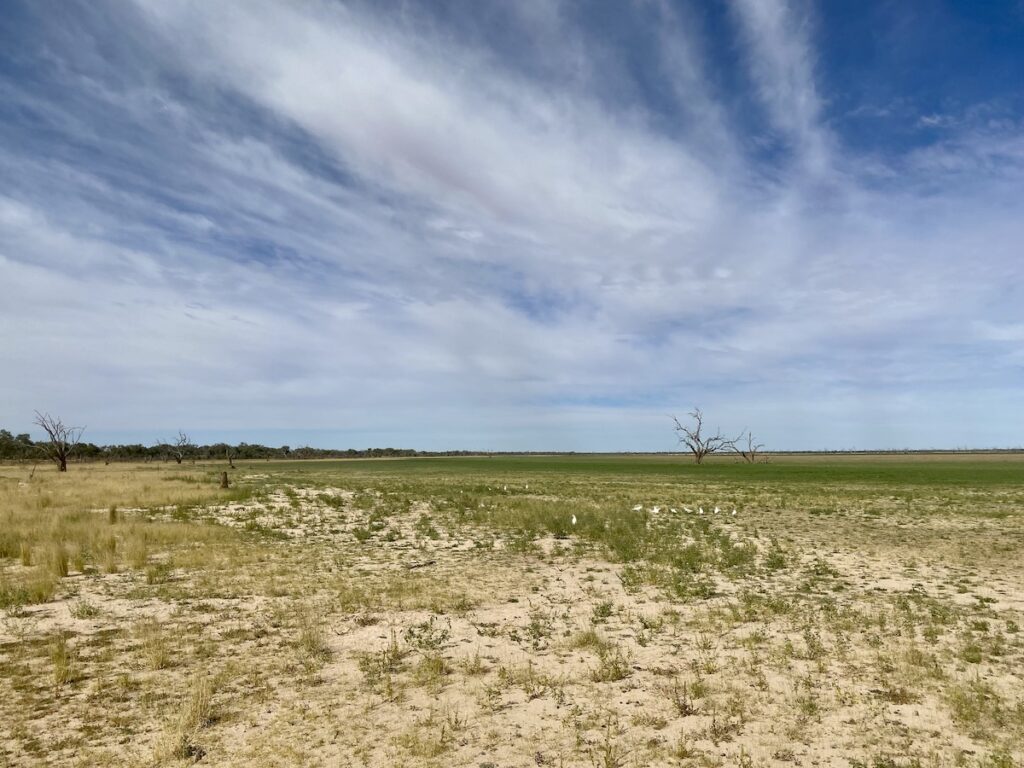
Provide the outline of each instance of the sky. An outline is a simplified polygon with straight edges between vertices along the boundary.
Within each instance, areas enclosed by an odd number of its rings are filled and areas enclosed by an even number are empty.
[[[1014,447],[1024,441],[1024,1],[704,0],[408,2],[138,0],[47,3],[7,0],[0,18],[0,428],[30,433],[37,408],[85,427],[92,443],[153,442],[184,430],[197,440],[321,446],[496,450],[669,451],[677,447],[671,419],[700,406],[708,425],[731,435],[748,428],[769,449]]]

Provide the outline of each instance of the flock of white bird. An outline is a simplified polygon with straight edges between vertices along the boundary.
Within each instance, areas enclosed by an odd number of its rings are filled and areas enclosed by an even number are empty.
[[[652,514],[657,514],[666,509],[673,514],[678,514],[679,509],[670,507],[652,506],[648,511]],[[716,505],[710,513],[716,515],[721,514],[725,511]],[[644,511],[644,504],[638,504],[631,508],[634,512]],[[694,510],[684,505],[681,509],[688,514],[694,514]],[[696,511],[696,515],[705,515],[705,511],[703,507],[699,506]],[[574,513],[571,518],[571,523],[574,527],[579,521]],[[731,511],[731,516],[737,515],[737,511],[734,507]],[[508,492],[508,485],[503,485],[503,491]],[[525,489],[529,490],[529,485],[526,483]]]
[[[665,509],[655,505],[648,510],[652,514],[657,514]],[[716,505],[711,513],[717,515],[723,513],[724,511]],[[641,503],[633,507],[633,511],[643,511],[644,507]],[[684,505],[682,508],[685,513],[693,514],[694,510]],[[696,509],[696,514],[701,515],[706,514],[702,506],[701,506]],[[671,513],[678,514],[677,508],[668,508]],[[731,512],[732,517],[737,514],[737,511],[734,507]]]
[[[658,514],[666,509],[673,514],[679,514],[678,508],[654,506],[648,509],[649,514]],[[717,515],[725,513],[725,511],[716,505],[710,514]],[[634,512],[644,511],[644,504],[638,504],[631,508]],[[695,514],[694,510],[684,505],[681,509],[688,514]],[[696,515],[705,515],[705,509],[701,506],[697,506]],[[571,523],[574,527],[578,522],[575,513],[571,518]],[[734,507],[729,515],[737,516],[737,511]]]

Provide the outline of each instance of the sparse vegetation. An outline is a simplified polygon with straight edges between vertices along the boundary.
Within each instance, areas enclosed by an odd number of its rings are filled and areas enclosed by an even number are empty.
[[[967,472],[958,460],[775,460],[766,466],[710,458],[700,467],[681,467],[672,458],[604,460],[585,457],[325,464],[237,464],[231,489],[218,488],[219,464],[117,467],[76,465],[72,473],[0,467],[0,681],[9,695],[0,698],[0,761],[16,767],[60,763],[101,764],[317,764],[325,753],[371,765],[467,764],[610,765],[793,765],[841,742],[850,765],[934,764],[933,756],[970,748],[969,766],[1019,765],[1024,723],[1024,690],[1015,671],[1024,657],[1018,606],[1023,525],[1015,459],[976,460]],[[333,722],[345,722],[345,740],[332,741]],[[241,742],[239,723],[262,723]]]

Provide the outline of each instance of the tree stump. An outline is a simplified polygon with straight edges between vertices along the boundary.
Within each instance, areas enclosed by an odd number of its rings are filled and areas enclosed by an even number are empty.
[[[225,471],[221,473],[220,488],[225,489],[229,488],[228,473]]]

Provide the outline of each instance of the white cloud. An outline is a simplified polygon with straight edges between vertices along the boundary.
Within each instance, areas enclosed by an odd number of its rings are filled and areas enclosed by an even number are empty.
[[[732,7],[744,39],[749,60],[749,70],[774,125],[795,144],[806,170],[816,174],[828,170],[832,139],[820,122],[821,101],[814,75],[814,57],[810,44],[810,18],[793,7],[794,3],[787,0],[734,0]]]
[[[1017,327],[1005,318],[1019,298],[1005,292],[1021,278],[1015,245],[1024,233],[1022,203],[1009,189],[1021,176],[1018,132],[1011,126],[963,132],[892,162],[855,156],[827,128],[816,78],[812,26],[788,4],[736,1],[734,15],[761,106],[796,154],[773,165],[757,159],[703,72],[707,52],[693,19],[658,4],[654,51],[685,124],[669,133],[632,98],[609,102],[599,56],[556,6],[521,6],[516,12],[539,41],[571,35],[565,52],[548,47],[543,70],[569,73],[549,79],[513,71],[481,47],[411,19],[404,22],[328,3],[141,3],[140,47],[167,79],[189,83],[183,92],[90,60],[73,105],[15,86],[5,94],[81,145],[81,154],[0,147],[0,169],[13,181],[0,200],[0,269],[7,294],[0,352],[16,373],[0,419],[15,428],[38,406],[104,427],[313,429],[326,425],[368,434],[407,435],[405,443],[426,447],[480,447],[673,448],[663,414],[701,404],[724,413],[723,428],[758,426],[770,445],[842,446],[872,408],[898,390],[935,406],[905,409],[925,420],[941,405],[935,386],[992,394],[1020,362],[982,347]],[[943,186],[953,171],[969,178],[969,187]]]

